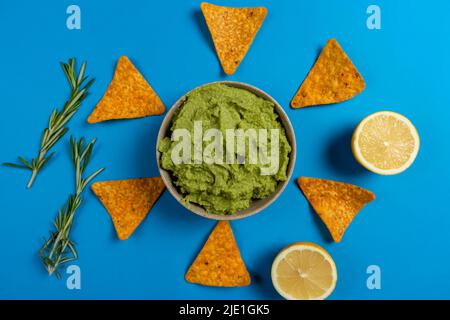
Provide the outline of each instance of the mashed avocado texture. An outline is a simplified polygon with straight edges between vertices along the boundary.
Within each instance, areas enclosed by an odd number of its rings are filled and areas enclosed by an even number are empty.
[[[234,148],[234,155],[237,160],[240,156],[246,159],[240,163],[214,163],[210,164],[197,162],[175,164],[171,155],[178,142],[168,137],[161,140],[158,147],[161,154],[161,167],[172,174],[174,183],[185,196],[185,201],[200,205],[208,212],[218,214],[232,214],[239,210],[249,207],[252,199],[262,199],[274,192],[279,182],[287,179],[287,169],[291,148],[284,129],[278,119],[278,115],[274,110],[274,104],[246,90],[232,87],[222,84],[211,84],[199,88],[189,93],[183,105],[177,111],[171,123],[171,131],[178,129],[187,129],[193,136],[194,128],[194,123],[201,121],[203,132],[213,128],[220,130],[225,138],[227,129],[279,129],[279,160],[278,171],[271,175],[261,175],[262,163],[250,163],[248,152],[242,156],[238,152],[238,147]],[[208,142],[203,141],[203,147],[207,146]],[[194,139],[190,142],[194,145]]]

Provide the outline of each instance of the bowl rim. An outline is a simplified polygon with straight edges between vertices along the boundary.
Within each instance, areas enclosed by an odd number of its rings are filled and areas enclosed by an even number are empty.
[[[200,85],[192,89],[180,97],[171,107],[166,114],[162,122],[157,136],[156,147],[156,160],[161,177],[166,187],[172,196],[184,207],[191,212],[203,217],[214,220],[237,220],[249,217],[263,211],[273,203],[281,194],[289,183],[291,179],[295,165],[296,157],[296,142],[295,133],[289,118],[284,110],[278,102],[271,96],[264,91],[252,85],[238,81],[215,81]],[[202,207],[198,205],[184,201],[183,196],[172,182],[172,179],[169,172],[162,168],[160,162],[161,153],[159,150],[159,143],[162,138],[166,137],[169,130],[172,119],[175,113],[183,104],[186,98],[191,92],[207,85],[222,84],[237,88],[244,89],[251,92],[256,95],[272,102],[275,106],[274,110],[279,115],[279,120],[286,132],[286,135],[291,146],[291,152],[289,156],[289,162],[287,170],[287,180],[279,182],[275,191],[270,195],[264,199],[252,200],[250,207],[242,210],[238,210],[235,214],[226,215],[209,213]]]

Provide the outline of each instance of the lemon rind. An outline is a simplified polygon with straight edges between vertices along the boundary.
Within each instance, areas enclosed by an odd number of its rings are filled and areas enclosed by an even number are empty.
[[[335,289],[338,277],[337,272],[336,264],[332,258],[326,250],[320,246],[316,244],[308,242],[298,242],[290,245],[286,247],[275,257],[271,270],[271,274],[273,285],[276,291],[284,298],[288,300],[298,300],[289,294],[283,291],[274,280],[276,277],[276,270],[280,261],[289,253],[292,251],[305,248],[309,250],[318,252],[322,254],[330,264],[332,268],[333,272],[333,283],[323,295],[308,300],[323,300],[330,296]]]
[[[401,173],[405,171],[412,165],[416,158],[418,154],[420,147],[420,138],[417,130],[410,120],[404,116],[398,113],[390,111],[380,111],[370,115],[366,117],[360,122],[356,128],[352,137],[352,149],[355,159],[364,167],[368,170],[375,173],[382,175],[393,175]],[[391,115],[405,123],[409,129],[415,141],[415,148],[407,162],[402,166],[398,168],[385,170],[386,169],[381,169],[368,162],[361,153],[360,149],[357,145],[360,134],[365,123],[370,120],[379,115]]]

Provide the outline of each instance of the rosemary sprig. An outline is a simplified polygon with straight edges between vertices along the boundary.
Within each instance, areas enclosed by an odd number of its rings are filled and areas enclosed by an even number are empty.
[[[50,276],[54,273],[60,278],[59,268],[66,263],[77,259],[78,257],[74,242],[70,238],[70,234],[72,227],[75,212],[82,202],[81,194],[86,187],[104,168],[98,170],[86,178],[83,178],[83,174],[89,162],[94,144],[97,139],[94,139],[84,147],[84,137],[77,142],[72,136],[70,140],[72,159],[75,171],[75,193],[69,196],[68,200],[64,207],[59,210],[58,214],[53,223],[56,231],[50,231],[50,236],[40,250],[40,256],[45,267]]]
[[[17,168],[26,169],[31,171],[31,177],[26,188],[30,188],[35,180],[38,173],[53,156],[54,152],[48,154],[51,148],[67,133],[68,129],[66,125],[76,112],[80,106],[81,102],[89,95],[87,91],[95,79],[92,79],[87,82],[88,76],[84,76],[86,66],[86,62],[83,63],[77,75],[75,67],[75,59],[71,58],[67,63],[60,63],[68,82],[71,87],[71,93],[69,98],[64,105],[61,111],[54,109],[50,116],[48,123],[48,127],[44,129],[41,140],[40,150],[36,158],[31,159],[31,161],[27,161],[24,157],[18,156],[19,163],[2,163],[7,166]]]

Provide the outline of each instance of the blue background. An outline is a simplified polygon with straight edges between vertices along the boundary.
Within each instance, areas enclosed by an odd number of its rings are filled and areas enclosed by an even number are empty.
[[[17,155],[35,157],[41,133],[52,109],[62,105],[68,95],[68,87],[58,64],[72,56],[89,62],[87,73],[97,78],[90,95],[70,124],[70,135],[99,138],[89,169],[107,168],[97,180],[158,176],[155,158],[155,139],[163,116],[88,125],[86,119],[106,89],[119,56],[128,55],[158,93],[168,108],[184,93],[201,84],[223,79],[247,82],[267,91],[284,107],[294,125],[298,146],[297,161],[293,177],[302,175],[332,179],[353,183],[372,190],[378,198],[360,212],[339,244],[331,242],[329,234],[309,206],[293,180],[278,200],[263,212],[250,218],[232,223],[236,238],[253,281],[249,287],[227,289],[202,287],[184,282],[184,274],[214,226],[214,222],[191,214],[165,192],[145,220],[128,241],[118,241],[108,214],[89,189],[85,194],[85,202],[77,213],[72,235],[77,244],[82,275],[82,289],[70,291],[63,280],[48,277],[39,259],[38,251],[56,213],[73,189],[73,171],[69,156],[68,135],[56,146],[57,156],[40,174],[31,190],[24,189],[30,172],[0,167],[0,298],[127,298],[180,299],[184,298],[229,299],[278,299],[270,281],[270,267],[276,252],[294,241],[312,241],[325,247],[336,261],[339,277],[332,299],[450,298],[449,245],[450,216],[448,207],[450,171],[449,133],[450,105],[448,70],[450,66],[450,24],[446,23],[450,9],[450,1],[349,0],[291,1],[215,1],[219,4],[242,6],[266,5],[268,15],[250,50],[235,74],[229,78],[222,72],[197,1],[34,1],[22,2],[1,0],[0,5],[1,48],[0,53],[0,109],[1,161],[13,161]],[[357,164],[351,155],[350,140],[353,129],[363,117],[379,110],[392,110],[404,114],[415,124],[421,137],[421,149],[414,165],[402,175],[384,177],[370,173]],[[288,104],[326,42],[331,37],[336,37],[368,83],[366,90],[356,98],[338,105],[292,110]],[[382,31],[369,31],[366,26],[366,8],[374,3],[382,8]],[[82,9],[82,31],[66,29],[66,8],[75,2]],[[382,273],[382,290],[368,290],[366,268],[371,264],[380,265]]]

